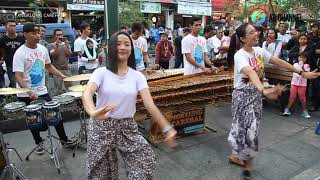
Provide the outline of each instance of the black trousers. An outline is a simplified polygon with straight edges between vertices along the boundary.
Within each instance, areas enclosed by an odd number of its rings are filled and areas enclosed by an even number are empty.
[[[34,140],[36,144],[39,144],[42,140],[41,136],[40,135],[40,131],[45,131],[48,129],[48,125],[44,123],[40,129],[30,129],[31,132]],[[61,141],[67,141],[68,139],[68,137],[66,135],[63,124],[63,120],[62,122],[61,120],[59,124],[55,126],[55,129]],[[31,101],[32,100],[28,97],[18,97],[18,100],[26,103],[26,105],[29,105]],[[38,97],[38,99],[41,99],[47,101],[51,101],[51,96],[50,98],[49,94],[45,94]]]
[[[320,79],[318,76],[318,78],[311,80],[311,93],[312,91],[311,96],[312,106],[316,109],[318,109],[320,105]]]
[[[281,112],[283,112],[286,107],[287,107],[290,95],[290,91],[289,90],[284,92],[281,95],[278,99],[281,109]],[[269,79],[269,84],[278,85],[276,84],[287,85],[292,83],[289,81],[274,79]]]
[[[183,69],[184,66],[183,61],[183,56],[176,56],[175,59],[175,63],[174,68],[180,68],[181,64]]]
[[[165,69],[169,69],[169,60],[168,62],[160,61],[159,62],[159,67]]]

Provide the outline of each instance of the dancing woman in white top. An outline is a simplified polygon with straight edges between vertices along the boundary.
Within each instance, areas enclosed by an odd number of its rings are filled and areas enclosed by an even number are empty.
[[[88,147],[88,179],[119,179],[118,172],[117,150],[123,158],[126,168],[128,178],[134,180],[140,179],[143,180],[152,180],[155,167],[155,156],[153,151],[148,143],[138,130],[137,124],[133,118],[136,111],[136,99],[139,92],[146,108],[149,112],[154,120],[158,122],[166,136],[166,141],[172,146],[176,132],[161,113],[154,103],[151,96],[146,79],[141,72],[135,70],[135,62],[132,38],[125,32],[118,32],[111,37],[108,47],[108,58],[106,67],[102,67],[95,70],[83,94],[83,104],[87,112],[91,118],[89,122]],[[97,101],[95,107],[92,97],[97,92]]]

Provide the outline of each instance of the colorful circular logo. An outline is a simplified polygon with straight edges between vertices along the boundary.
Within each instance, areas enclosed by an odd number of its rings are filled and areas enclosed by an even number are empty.
[[[266,10],[262,8],[255,8],[251,10],[248,17],[248,22],[255,26],[266,26],[268,22],[268,14]]]

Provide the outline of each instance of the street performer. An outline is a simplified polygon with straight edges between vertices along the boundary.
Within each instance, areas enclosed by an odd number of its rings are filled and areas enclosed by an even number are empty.
[[[277,99],[280,94],[285,90],[284,86],[278,85],[272,88],[265,89],[261,81],[264,74],[264,64],[270,63],[289,70],[309,79],[318,77],[320,74],[314,72],[305,72],[292,66],[291,64],[272,55],[267,51],[260,47],[253,47],[257,42],[257,31],[253,26],[245,22],[236,29],[236,38],[242,43],[242,47],[234,56],[234,89],[232,95],[232,126],[228,138],[228,140],[232,148],[232,153],[229,159],[230,162],[241,166],[245,166],[245,169],[242,174],[244,179],[251,179],[253,168],[253,159],[255,158],[258,151],[258,129],[261,122],[262,108],[262,96],[272,99]]]
[[[49,53],[45,46],[39,44],[40,37],[39,28],[40,27],[32,23],[28,23],[23,26],[24,37],[26,38],[26,42],[15,52],[13,59],[13,72],[15,72],[16,82],[17,82],[16,87],[19,88],[27,88],[31,90],[26,93],[22,93],[17,95],[19,100],[26,103],[28,105],[32,101],[38,99],[42,99],[47,101],[51,101],[51,97],[49,95],[47,89],[45,85],[45,68],[51,73],[63,79],[66,77],[52,65],[50,60]],[[67,138],[62,121],[55,127],[55,128],[63,146],[70,146],[75,143]],[[47,125],[43,123],[43,128],[39,130],[37,129],[30,129],[36,144],[42,143],[42,139],[40,135],[40,130],[47,130]],[[44,149],[40,145],[36,150],[36,154],[44,154]]]
[[[108,59],[106,67],[101,67],[94,71],[83,94],[83,104],[86,111],[90,116],[88,139],[88,165],[88,179],[119,179],[117,150],[123,158],[127,171],[127,175],[130,180],[152,180],[155,167],[155,156],[153,150],[138,130],[137,124],[133,118],[136,111],[136,99],[139,92],[146,108],[149,112],[154,120],[159,123],[169,145],[173,144],[176,131],[168,122],[155,105],[151,96],[146,79],[143,74],[136,70],[136,65],[133,41],[126,32],[120,31],[112,36],[108,45]],[[97,92],[96,103],[95,107],[92,97]]]
[[[196,17],[193,20],[192,31],[191,33],[183,38],[181,44],[182,53],[184,56],[184,75],[185,75],[202,72],[209,73],[213,71],[205,66],[206,65],[212,67],[212,69],[216,71],[217,70],[210,61],[207,54],[208,52],[206,39],[204,37],[200,36],[199,35],[200,30],[201,26],[201,19]]]

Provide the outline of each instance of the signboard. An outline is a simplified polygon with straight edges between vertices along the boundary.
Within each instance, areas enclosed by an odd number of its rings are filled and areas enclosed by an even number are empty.
[[[93,4],[100,5],[104,5],[104,0],[69,0],[67,1],[71,4]]]
[[[177,111],[172,113],[172,117],[169,120],[170,122],[174,127],[177,130],[178,134],[187,134],[201,130],[202,130],[205,128],[204,124],[204,120],[205,108],[194,108],[196,109],[192,109],[184,111]]]
[[[197,132],[203,132],[204,129],[205,131],[205,108],[203,107],[197,107],[195,108],[191,108],[184,110],[173,110],[168,112],[164,112],[164,115],[166,118],[173,126],[179,135],[188,135]],[[165,138],[160,127],[159,127],[157,123],[153,122],[150,129],[150,140],[154,143],[158,143],[160,142]]]
[[[86,11],[104,11],[104,5],[87,4],[86,4],[67,4],[67,9],[70,10]]]
[[[140,12],[145,13],[161,13],[161,4],[159,3],[154,3],[144,2],[140,4]]]
[[[194,3],[188,2],[190,3],[182,2],[178,2],[178,14],[183,14],[198,15],[211,16],[212,12],[212,8],[210,3]]]

